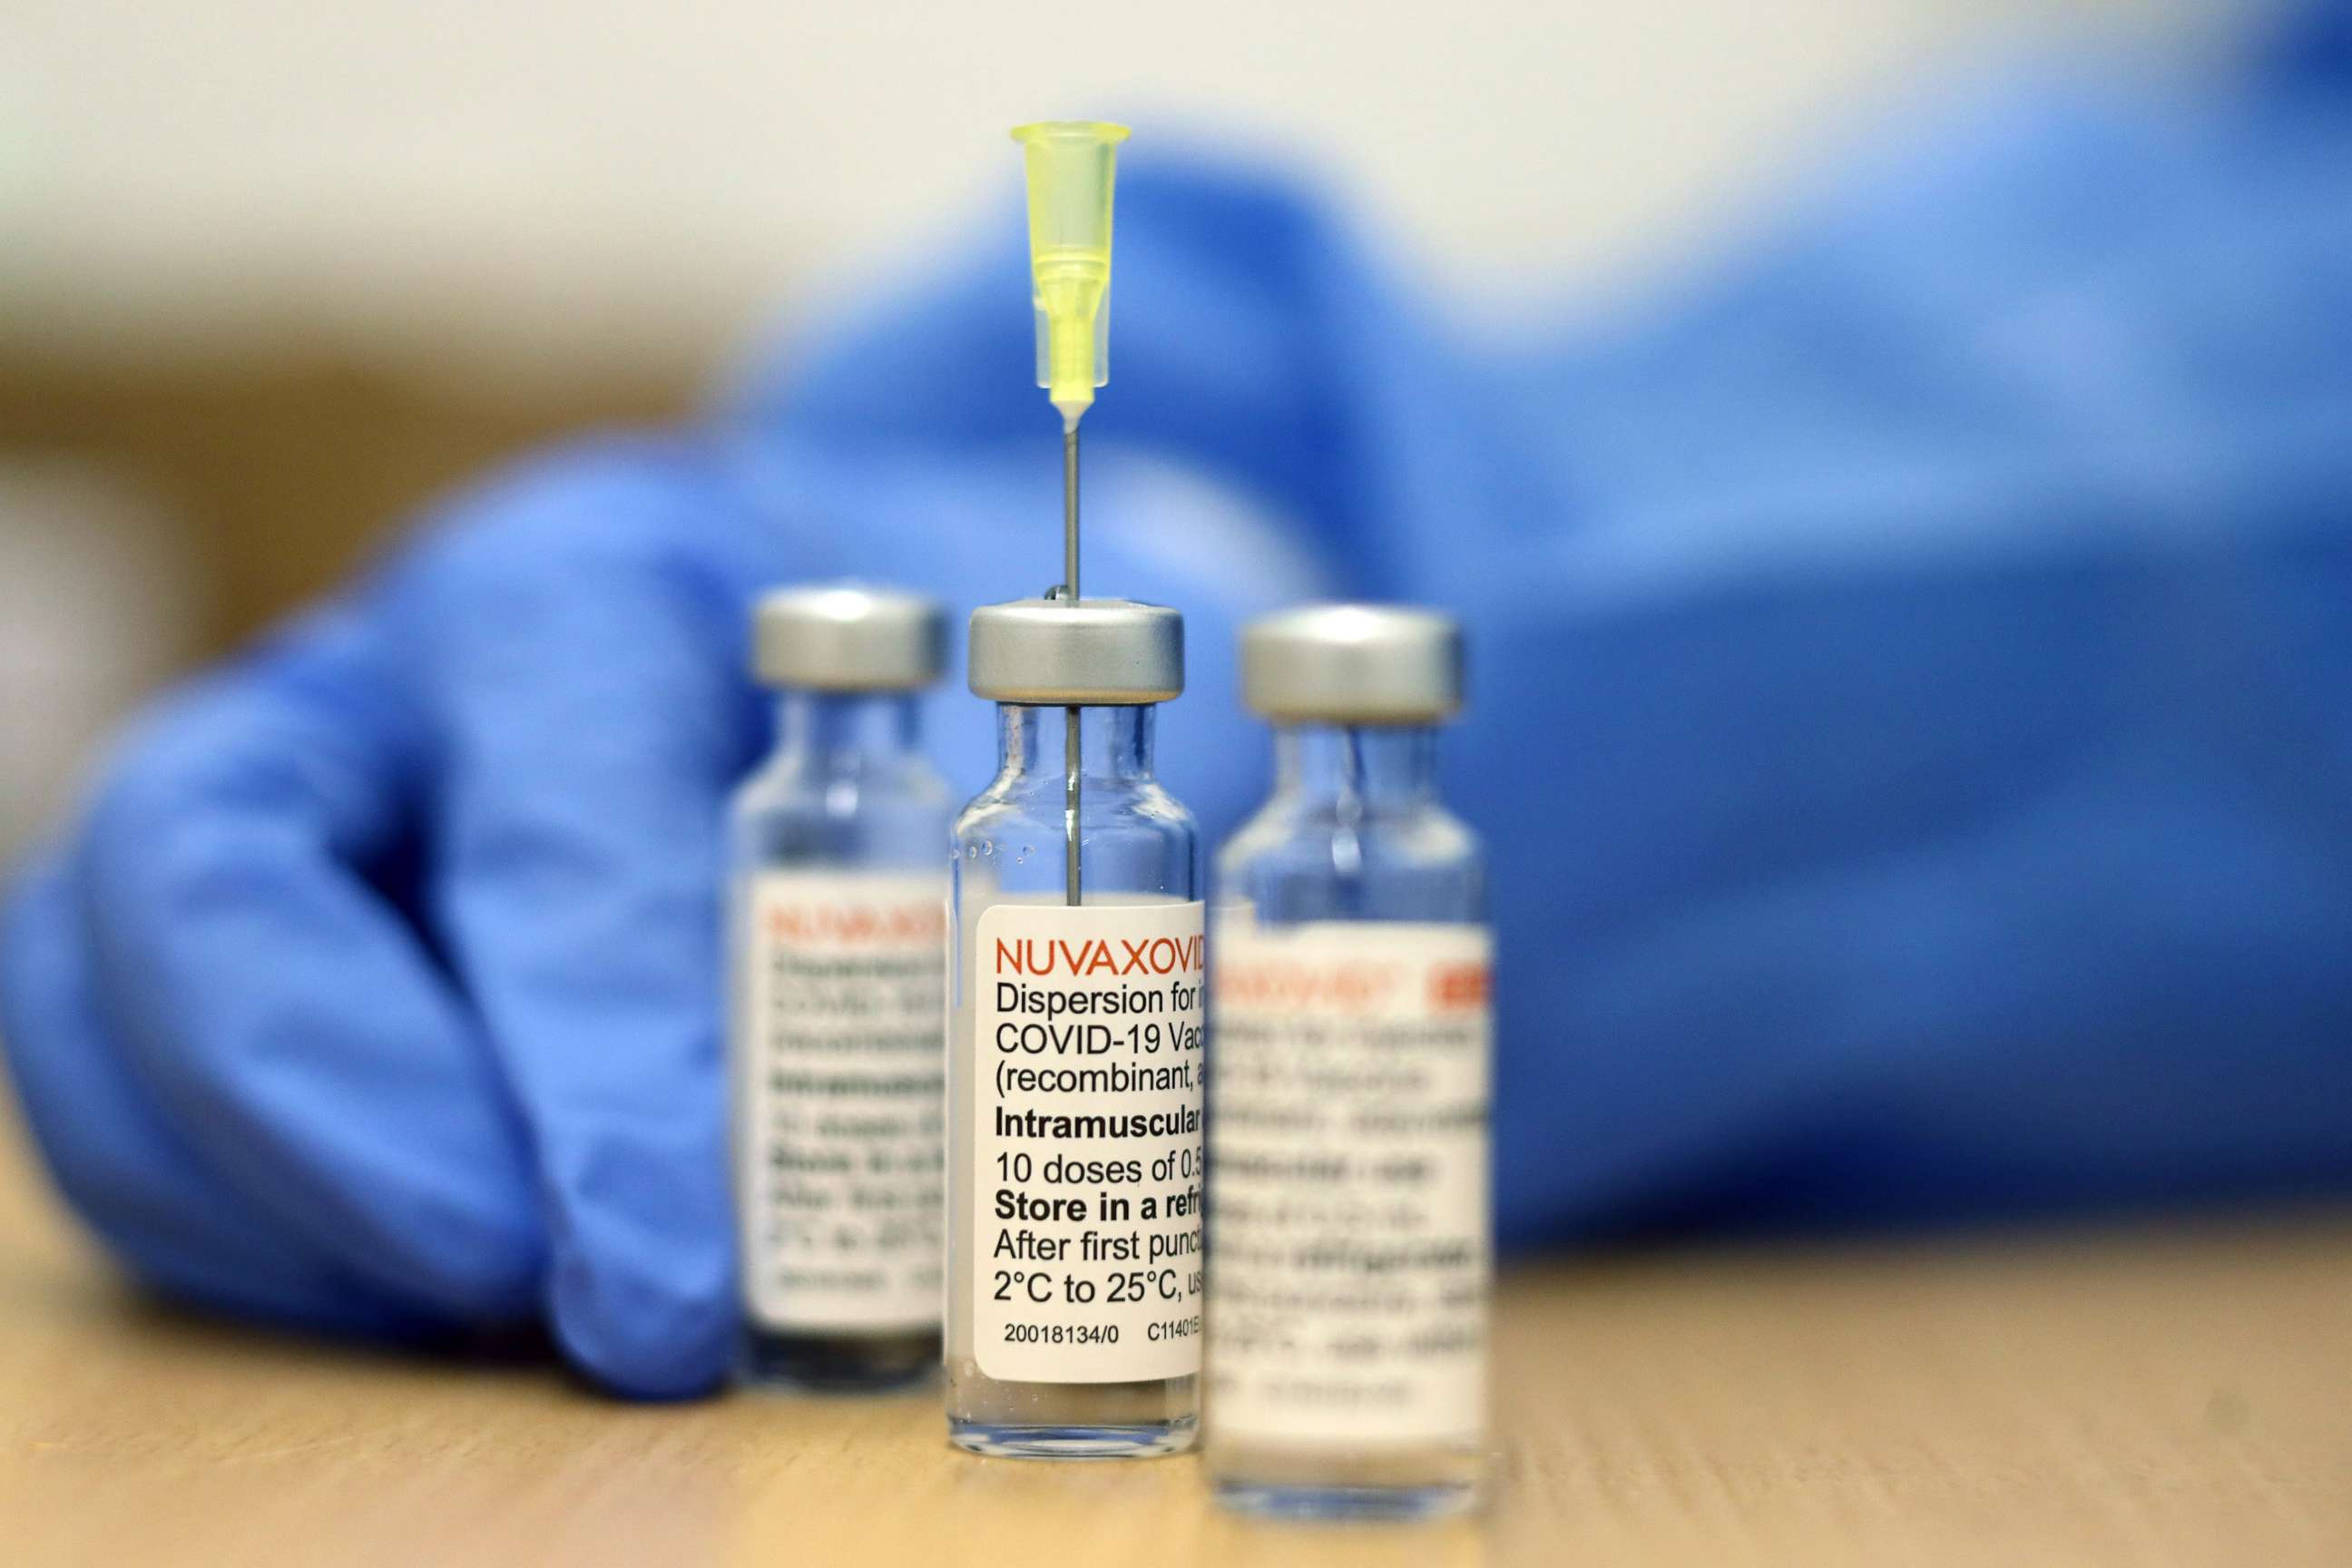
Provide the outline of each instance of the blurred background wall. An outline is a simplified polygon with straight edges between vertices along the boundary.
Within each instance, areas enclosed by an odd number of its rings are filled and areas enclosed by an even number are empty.
[[[1523,300],[1601,295],[1735,223],[1869,121],[1990,55],[2088,44],[2193,51],[2218,34],[2227,0],[1687,0],[1311,5],[1214,0],[1154,7],[700,0],[627,6],[551,0],[0,1],[0,853],[54,806],[93,735],[141,692],[329,584],[418,503],[509,451],[580,426],[675,416],[757,329],[816,310],[866,262],[910,255],[1013,194],[1018,174],[1002,128],[1040,115],[1113,114],[1278,155],[1336,184],[1401,261],[1475,321]]]

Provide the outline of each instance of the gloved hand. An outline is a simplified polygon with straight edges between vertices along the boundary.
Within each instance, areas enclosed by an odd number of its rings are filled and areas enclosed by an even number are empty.
[[[407,1333],[530,1320],[543,1309],[566,1349],[587,1372],[628,1393],[675,1394],[708,1384],[723,1356],[730,1274],[717,1103],[711,908],[717,806],[753,734],[731,645],[748,564],[729,536],[741,518],[684,447],[645,444],[563,458],[475,499],[381,581],[170,699],[121,747],[75,837],[30,869],[5,930],[5,1031],[28,1120],[73,1203],[143,1276],[170,1291],[274,1320]]]
[[[2352,998],[2341,934],[2352,927],[2349,450],[2352,64],[2319,46],[2253,78],[2170,99],[2064,83],[1987,105],[1854,180],[1654,316],[1475,355],[1440,345],[1328,221],[1282,190],[1124,160],[1115,385],[1088,416],[1088,584],[1185,608],[1193,691],[1163,721],[1162,769],[1213,840],[1265,786],[1264,742],[1232,703],[1234,622],[1311,593],[1431,600],[1469,625],[1473,707],[1446,744],[1449,799],[1489,837],[1499,950],[1496,1212],[1507,1239],[1654,1226],[1904,1221],[2352,1187]],[[787,362],[690,437],[597,444],[478,494],[363,589],[166,703],[117,754],[84,819],[22,881],[0,934],[0,1027],[32,1126],[71,1201],[143,1277],[190,1298],[282,1320],[394,1332],[544,1317],[578,1365],[625,1393],[680,1394],[718,1376],[733,1313],[719,1108],[715,911],[720,797],[763,739],[740,669],[749,600],[766,583],[862,573],[975,603],[1034,592],[1056,574],[1055,424],[1033,390],[1017,223],[976,265]],[[931,705],[936,750],[973,785],[991,747],[985,706],[952,691]]]

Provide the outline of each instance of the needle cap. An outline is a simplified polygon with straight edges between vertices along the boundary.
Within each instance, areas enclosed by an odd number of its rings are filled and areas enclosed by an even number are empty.
[[[1065,600],[1038,598],[983,606],[971,616],[969,681],[974,694],[999,702],[1049,706],[1148,704],[1173,700],[1183,689],[1182,616],[1171,608],[1120,599]]]
[[[915,689],[933,684],[943,670],[945,653],[945,615],[940,604],[928,597],[879,586],[835,584],[788,586],[761,598],[755,615],[754,670],[761,684],[833,691]]]
[[[1244,701],[1255,711],[1273,721],[1402,725],[1431,724],[1450,717],[1462,706],[1464,685],[1463,637],[1456,620],[1433,609],[1391,605],[1327,604],[1298,607],[1254,621],[1242,632],[1241,655]]]

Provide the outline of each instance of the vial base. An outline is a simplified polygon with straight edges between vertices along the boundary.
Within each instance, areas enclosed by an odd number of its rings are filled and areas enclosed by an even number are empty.
[[[1369,1521],[1434,1520],[1472,1511],[1484,1500],[1484,1463],[1476,1451],[1454,1448],[1392,1453],[1334,1454],[1253,1446],[1220,1446],[1206,1461],[1213,1494],[1220,1505],[1255,1516],[1298,1520]]]
[[[1109,1384],[1055,1384],[1004,1382],[988,1378],[970,1361],[950,1367],[948,1421],[950,1442],[967,1451],[992,1457],[1076,1460],[1151,1458],[1187,1451],[1194,1446],[1198,1429],[1194,1377]]]
[[[882,1390],[921,1382],[940,1366],[941,1340],[936,1330],[864,1334],[790,1332],[758,1328],[745,1333],[739,1358],[740,1377],[746,1384],[824,1392]]]
[[[988,1457],[1031,1459],[1081,1460],[1150,1458],[1181,1453],[1193,1447],[1197,1425],[1192,1418],[1139,1426],[1076,1425],[1060,1426],[993,1424],[950,1417],[950,1441],[966,1451]]]

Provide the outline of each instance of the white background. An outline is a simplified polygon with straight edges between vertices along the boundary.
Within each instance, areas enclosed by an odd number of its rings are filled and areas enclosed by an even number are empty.
[[[2093,38],[2177,39],[2208,31],[2228,0],[1668,0],[1346,5],[1207,0],[1143,6],[687,0],[625,5],[556,0],[0,0],[0,314],[10,333],[149,353],[165,338],[215,348],[290,331],[443,347],[458,331],[476,352],[467,374],[572,374],[585,362],[700,363],[762,313],[876,259],[955,232],[946,218],[1013,190],[1015,164],[1002,131],[1018,120],[1085,114],[1128,118],[1156,136],[1185,125],[1319,171],[1342,185],[1409,263],[1459,297],[1531,282],[1591,287],[1686,242],[1933,79],[2000,51]]]

